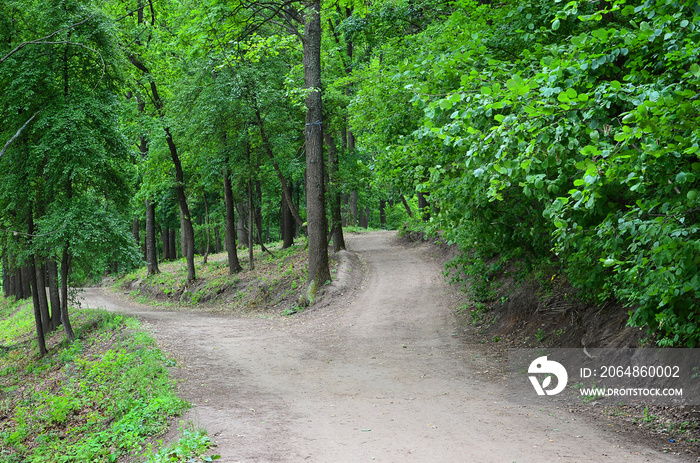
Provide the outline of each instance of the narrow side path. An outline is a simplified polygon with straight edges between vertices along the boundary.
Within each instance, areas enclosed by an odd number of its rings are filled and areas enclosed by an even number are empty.
[[[180,311],[154,310],[103,290],[90,288],[84,297],[89,306],[130,313],[144,320],[164,348],[179,358],[181,367],[174,369],[183,397],[196,404],[184,419],[207,428],[224,462],[519,462],[667,462],[684,460],[652,450],[611,430],[604,432],[600,427],[561,409],[539,410],[509,405],[503,385],[486,381],[482,375],[483,366],[455,335],[457,328],[453,317],[448,285],[443,281],[441,265],[432,258],[429,245],[406,247],[395,244],[395,232],[375,232],[348,236],[349,247],[365,262],[367,276],[360,290],[340,292],[330,305],[288,318],[258,319],[233,318]]]

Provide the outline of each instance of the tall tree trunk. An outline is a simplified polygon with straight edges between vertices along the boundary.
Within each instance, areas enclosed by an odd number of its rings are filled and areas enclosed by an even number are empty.
[[[217,254],[222,252],[222,243],[220,233],[220,226],[218,223],[214,229],[215,239],[215,253],[218,253]]]
[[[162,261],[166,261],[169,260],[169,242],[168,244],[169,236],[169,229],[166,227],[161,227],[161,233],[162,255]]]
[[[205,224],[206,242],[206,246],[204,254],[203,263],[206,264],[208,260],[208,258],[210,251],[210,221],[208,203],[206,198],[206,194],[204,194],[203,197],[205,208]]]
[[[284,199],[286,202],[299,228],[306,229],[303,225],[303,221],[300,216],[298,208],[295,208],[293,203],[291,189],[288,185],[274,156],[272,149],[272,145],[267,135],[259,108],[257,106],[257,101],[254,101],[257,123],[261,135],[261,139],[266,152],[272,163],[281,185]]]
[[[34,270],[35,270],[37,293],[42,324],[43,331],[44,335],[50,333],[52,329],[51,324],[51,319],[48,300],[46,290],[46,276],[44,264],[40,264],[35,260]]]
[[[248,184],[249,208],[249,215],[248,239],[249,247],[248,245],[249,259],[249,270],[254,270],[253,245],[254,241],[254,237],[253,233],[254,227],[254,207],[252,187],[251,181],[249,179]]]
[[[187,243],[184,231],[185,227],[184,222],[182,211],[180,211],[180,232],[181,256],[184,257],[187,255]]]
[[[238,209],[237,231],[238,237],[238,242],[241,246],[245,248],[249,247],[248,238],[248,233],[246,223],[246,219],[247,215],[245,210],[242,205],[236,205]]]
[[[321,9],[320,0],[311,0],[306,3],[305,31],[303,45],[303,59],[305,86],[309,91],[306,100],[306,128],[305,132],[307,176],[306,193],[307,201],[308,263],[308,285],[306,297],[307,302],[312,303],[320,286],[331,279],[328,263],[327,234],[327,221],[325,213],[325,199],[323,143],[323,126],[321,67]]]
[[[56,261],[52,259],[49,259],[46,265],[49,290],[49,297],[51,309],[51,317],[52,331],[58,327],[61,323],[61,308],[59,290],[58,267]]]
[[[294,217],[290,209],[287,201],[283,197],[282,204],[282,227],[283,249],[288,248],[294,244]]]
[[[382,229],[386,229],[386,200],[382,199],[380,199],[380,228]]]
[[[145,200],[146,211],[147,255],[147,269],[148,275],[154,275],[160,273],[158,266],[158,260],[156,244],[155,210],[155,204],[149,200]]]
[[[32,293],[31,284],[32,279],[31,275],[34,273],[28,265],[24,265],[21,269],[21,295],[20,299],[26,299],[32,297]]]
[[[62,252],[61,269],[61,320],[66,336],[71,343],[75,337],[69,318],[68,307],[68,277],[70,273],[71,259],[68,242],[66,244]]]
[[[32,253],[29,260],[28,266],[31,270],[29,277],[33,302],[34,313],[36,333],[40,356],[46,355],[47,351],[45,341],[45,321],[47,319],[42,312],[40,297],[39,292],[43,292],[45,301],[46,297],[45,287],[40,288],[37,277],[35,257]],[[28,220],[28,235],[31,237],[34,233],[34,227],[33,212],[30,208]]]
[[[224,195],[226,214],[225,236],[229,270],[229,274],[233,274],[242,270],[237,254],[236,237],[237,230],[236,230],[235,207],[233,197],[232,187],[228,171],[228,157],[224,169],[223,167],[224,187]]]
[[[5,252],[2,257],[2,277],[3,295],[5,298],[9,298],[11,293],[10,294],[11,286],[11,277],[7,255]]]
[[[352,191],[350,195],[350,226],[357,226],[359,221],[358,206],[358,196],[357,191]]]
[[[343,232],[342,219],[341,202],[342,196],[338,182],[339,164],[339,159],[335,143],[332,137],[328,133],[324,133],[325,140],[328,147],[329,156],[329,185],[331,204],[331,229],[333,245],[333,251],[337,252],[346,248]]]
[[[187,247],[186,252],[187,267],[188,271],[187,282],[190,283],[196,279],[196,272],[194,258],[194,232],[191,220],[190,213],[185,192],[185,184],[181,161],[170,129],[166,122],[163,102],[159,94],[156,83],[147,67],[142,63],[133,55],[129,55],[128,58],[132,64],[144,74],[150,76],[150,87],[152,98],[162,124],[165,135],[166,141],[175,170],[175,186],[178,202],[182,217],[182,233]]]
[[[30,282],[33,301],[35,323],[38,346],[39,346],[39,353],[42,358],[47,352],[45,341],[45,333],[42,319],[42,315],[40,306],[39,291],[36,272],[30,272]],[[35,269],[36,266],[33,254],[30,258],[30,266]],[[43,288],[45,295],[45,289]]]
[[[140,233],[139,222],[138,218],[134,218],[132,224],[132,233],[137,247],[140,247]]]
[[[172,260],[178,260],[176,248],[177,236],[176,229],[171,227],[170,229],[169,227],[169,255]]]

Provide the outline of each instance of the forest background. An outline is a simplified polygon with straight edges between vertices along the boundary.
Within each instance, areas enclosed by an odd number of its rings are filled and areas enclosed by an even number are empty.
[[[497,258],[500,265],[517,259],[527,271],[554,265],[582,299],[601,303],[612,299],[629,307],[629,325],[646,328],[660,346],[696,346],[700,338],[698,315],[700,248],[698,233],[700,4],[693,1],[498,1],[382,0],[374,2],[175,0],[7,0],[0,5],[0,171],[0,245],[5,296],[33,299],[39,352],[45,353],[43,336],[62,324],[68,338],[73,338],[68,312],[71,286],[147,264],[150,275],[158,272],[158,262],[185,257],[189,283],[197,279],[194,255],[281,240],[286,247],[301,236],[308,238],[308,304],[329,278],[327,245],[343,249],[343,226],[398,228],[406,222],[461,249],[453,267],[471,275]],[[229,272],[242,271],[236,252],[229,252]]]

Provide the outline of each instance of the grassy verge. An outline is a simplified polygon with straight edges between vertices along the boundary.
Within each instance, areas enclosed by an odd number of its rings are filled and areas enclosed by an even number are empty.
[[[48,338],[49,355],[39,359],[33,331],[33,310],[30,301],[13,302],[0,298],[0,463],[79,462],[115,462],[126,456],[134,457],[142,453],[142,445],[148,437],[163,433],[167,429],[170,418],[181,413],[189,405],[174,394],[174,383],[168,378],[167,366],[173,362],[166,358],[149,335],[138,330],[138,322],[134,319],[96,310],[73,311],[73,324],[78,338],[69,345],[60,331],[54,332]]]
[[[114,287],[120,290],[127,290],[131,296],[144,303],[168,306],[199,306],[215,312],[292,312],[296,311],[300,294],[305,287],[307,259],[305,241],[299,240],[294,246],[281,250],[281,243],[268,246],[273,255],[261,252],[257,246],[254,252],[254,270],[250,270],[247,250],[238,252],[243,271],[229,276],[227,257],[226,253],[213,254],[209,256],[208,263],[204,264],[201,256],[196,257],[197,280],[188,286],[186,281],[187,273],[185,259],[159,264],[161,273],[148,276],[145,267],[122,277],[114,282]]]

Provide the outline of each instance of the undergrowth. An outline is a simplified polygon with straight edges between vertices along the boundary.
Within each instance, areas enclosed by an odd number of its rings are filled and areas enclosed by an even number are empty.
[[[72,344],[65,341],[62,333],[57,331],[48,336],[49,354],[41,358],[37,357],[33,329],[33,308],[29,301],[14,302],[0,299],[0,459],[0,463],[54,463],[115,462],[122,456],[140,454],[145,438],[163,433],[167,428],[170,417],[180,414],[189,405],[174,394],[174,385],[166,369],[168,361],[149,335],[138,330],[139,323],[134,319],[97,310],[79,310],[71,313],[77,338]]]
[[[281,249],[281,243],[266,245],[273,255],[260,251],[259,246],[254,249],[254,270],[250,270],[247,250],[239,251],[239,260],[244,269],[233,275],[229,274],[226,253],[214,254],[209,256],[208,264],[204,264],[201,256],[196,259],[197,280],[188,285],[186,279],[187,271],[184,259],[159,264],[161,273],[148,276],[144,267],[115,280],[114,287],[122,290],[128,289],[131,296],[144,303],[162,305],[173,308],[177,306],[206,306],[210,309],[226,311],[239,310],[245,311],[261,307],[281,307],[283,313],[292,313],[306,282],[306,242],[302,239],[288,249]]]

